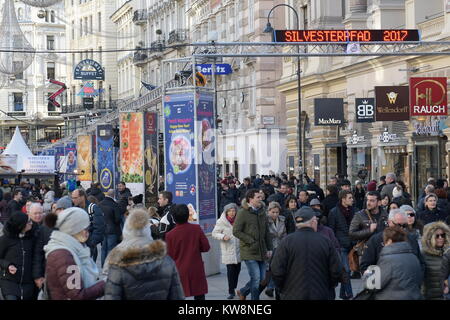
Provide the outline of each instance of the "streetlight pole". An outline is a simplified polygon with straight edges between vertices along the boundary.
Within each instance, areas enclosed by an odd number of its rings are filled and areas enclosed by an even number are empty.
[[[300,54],[297,58],[297,81],[298,91],[298,123],[297,127],[298,135],[298,146],[299,146],[298,150],[299,162],[298,161],[299,168],[299,172],[300,184],[303,185],[303,174],[306,170],[303,167],[303,162],[302,133],[301,116],[302,112],[301,101],[301,67]],[[290,5],[284,4],[278,4],[271,9],[268,15],[267,19],[267,23],[266,27],[263,32],[268,33],[272,33],[273,35],[274,30],[270,23],[270,15],[275,8],[282,6],[287,7],[291,9],[295,13],[297,29],[298,31],[300,28],[299,18],[297,10]],[[297,46],[297,52],[300,53],[300,46]]]

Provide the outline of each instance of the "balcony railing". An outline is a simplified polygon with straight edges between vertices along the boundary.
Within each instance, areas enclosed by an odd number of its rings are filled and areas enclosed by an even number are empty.
[[[181,43],[188,41],[188,30],[186,29],[175,29],[177,30],[173,30],[169,33],[168,44]]]
[[[148,18],[147,9],[139,9],[134,12],[133,18],[133,22],[136,24],[143,24],[147,23]]]
[[[135,52],[133,58],[133,62],[135,65],[139,65],[143,64],[147,61],[148,57],[148,56],[145,52],[145,50],[139,50]]]
[[[163,40],[158,40],[153,42],[152,42],[150,46],[150,50],[153,51],[163,51],[165,48],[165,41]]]
[[[100,104],[98,101],[94,101],[94,108],[92,109],[86,109],[82,104],[70,105],[62,106],[62,114],[69,114],[82,112],[91,111],[105,111],[109,109],[109,105],[107,101],[103,100]]]

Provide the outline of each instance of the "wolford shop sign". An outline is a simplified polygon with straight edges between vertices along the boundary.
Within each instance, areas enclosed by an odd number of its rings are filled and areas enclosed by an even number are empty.
[[[412,116],[445,116],[448,114],[447,109],[447,77],[410,77],[410,107]]]

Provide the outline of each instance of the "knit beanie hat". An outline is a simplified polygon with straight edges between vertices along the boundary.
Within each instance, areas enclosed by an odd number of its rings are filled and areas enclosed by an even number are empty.
[[[72,201],[69,196],[65,196],[61,198],[56,202],[56,209],[66,209],[72,207],[73,207]]]
[[[225,204],[223,211],[223,213],[227,214],[226,213],[227,211],[231,209],[235,209],[237,213],[238,209],[238,207],[235,203],[231,203],[226,205]]]
[[[373,180],[367,184],[367,190],[370,191],[376,191],[377,183],[375,180]]]
[[[17,211],[12,214],[8,220],[5,225],[5,230],[7,230],[10,234],[17,235],[22,232],[22,231],[25,227],[28,221],[28,215],[22,212],[18,211]]]
[[[67,209],[66,209],[59,214],[57,219],[56,226],[61,232],[71,235],[74,235],[88,228],[90,224],[89,216],[88,216],[87,212],[80,208],[76,207],[72,207]]]

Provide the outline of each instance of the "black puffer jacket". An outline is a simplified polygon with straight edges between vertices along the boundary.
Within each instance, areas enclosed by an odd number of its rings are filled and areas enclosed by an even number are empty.
[[[445,269],[443,265],[444,255],[445,252],[445,260],[450,261],[450,242],[450,228],[444,223],[439,221],[434,223],[426,225],[424,228],[424,233],[422,239],[422,254],[424,258],[426,266],[424,281],[422,289],[422,292],[426,300],[442,300],[443,296]],[[434,234],[439,228],[446,233],[446,238],[444,246],[442,249],[436,249],[434,245],[436,241]]]
[[[297,211],[297,209],[293,210],[287,209],[285,209],[284,213],[286,230],[287,234],[289,234],[295,232],[296,228],[293,214]]]
[[[351,222],[349,230],[349,235],[351,239],[356,241],[367,240],[374,234],[378,232],[384,231],[388,219],[388,215],[386,211],[379,206],[379,214],[371,214],[372,219],[373,223],[377,223],[377,229],[373,232],[370,231],[370,224],[371,224],[368,213],[368,210],[365,209],[360,211],[355,214]]]
[[[111,251],[109,258],[109,269],[107,282],[105,288],[105,300],[180,300],[184,299],[183,291],[175,263],[166,253],[166,244],[158,239],[143,247],[137,247],[125,249],[116,248]]]
[[[418,218],[418,219],[422,221],[424,225],[434,222],[439,221],[443,221],[445,222],[448,217],[448,213],[444,211],[438,206],[438,207],[433,210],[428,210],[430,209],[426,208],[417,212]]]
[[[352,246],[352,241],[349,236],[349,225],[346,219],[339,206],[334,207],[328,215],[328,226],[333,230],[335,235],[338,240],[341,247],[343,248],[350,249]],[[352,206],[350,217],[351,215],[350,222],[354,215],[354,209]]]
[[[420,289],[422,281],[422,274],[420,264],[417,258],[413,253],[411,248],[408,242],[397,242],[383,248],[380,255],[380,258],[377,264],[380,269],[381,282],[381,288],[375,295],[375,300],[419,300],[423,299]]]
[[[323,212],[324,216],[328,216],[330,211],[334,208],[335,208],[339,201],[338,194],[329,194],[331,195],[327,195],[323,201],[322,200]]]
[[[104,194],[101,190],[101,189],[96,187],[92,187],[91,189],[90,187],[90,192],[87,194],[93,196],[100,202],[104,200],[105,199],[105,195]]]
[[[33,299],[35,292],[35,286],[32,275],[32,266],[33,252],[36,236],[36,227],[34,227],[22,237],[19,235],[25,226],[28,217],[22,213],[14,213],[7,222],[4,228],[4,234],[0,239],[0,286],[3,296],[12,295],[17,297],[21,300],[29,300]],[[8,268],[12,265],[16,267],[17,271],[14,275],[9,273]],[[19,217],[17,215],[24,215]]]
[[[280,295],[282,300],[328,300],[330,297],[330,290],[334,289],[338,282],[342,280],[343,274],[343,266],[337,252],[331,241],[311,228],[302,228],[284,238],[280,243],[275,251],[271,264],[272,276],[276,286],[280,289]]]
[[[105,197],[103,201],[101,201],[98,205],[102,210],[104,214],[105,226],[106,224],[105,234],[110,235],[115,235],[120,236],[121,234],[120,224],[121,220],[121,209],[118,203],[115,202],[115,200],[109,197]]]

